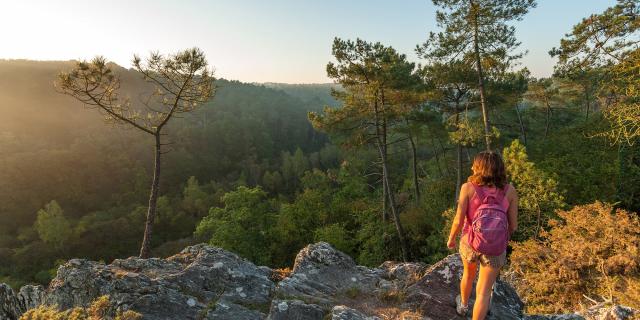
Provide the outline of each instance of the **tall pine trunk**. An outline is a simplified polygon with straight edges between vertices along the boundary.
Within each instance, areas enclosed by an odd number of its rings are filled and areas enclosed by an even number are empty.
[[[148,210],[146,219],[144,235],[139,256],[141,258],[149,258],[150,252],[151,238],[153,230],[153,225],[155,220],[157,208],[157,202],[159,190],[159,184],[161,161],[160,163],[161,155],[161,145],[160,134],[158,131],[155,135],[155,151],[154,170],[154,174],[150,193]]]
[[[382,203],[382,218],[384,222],[388,221],[388,195],[387,197],[388,192],[386,184],[383,182]],[[382,181],[385,179],[384,170],[381,175],[382,177]]]
[[[420,197],[420,192],[418,179],[417,166],[417,151],[416,142],[409,128],[408,136],[412,153],[412,165],[413,179],[414,195],[416,206],[419,205]],[[406,119],[407,129],[409,126],[409,121],[410,120]]]
[[[515,107],[516,113],[518,120],[522,137],[523,139],[523,143],[526,148],[527,144],[527,140],[526,131],[519,108],[518,104],[516,103]]]
[[[456,183],[454,203],[454,207],[457,206],[460,191],[462,182],[462,145],[458,140],[456,151]],[[455,122],[456,130],[460,130],[459,127],[459,101],[456,101],[455,106]]]
[[[394,192],[389,181],[390,174],[389,173],[387,153],[387,127],[386,116],[384,110],[385,105],[384,91],[381,91],[381,100],[380,100],[383,110],[379,110],[378,101],[374,102],[376,144],[378,149],[381,162],[383,183],[383,192],[385,187],[389,206],[396,230],[400,242],[401,252],[404,261],[409,261],[410,257],[409,247],[405,232],[401,222],[398,210],[395,201]]]
[[[488,117],[487,105],[486,100],[486,94],[484,84],[484,78],[480,55],[479,42],[478,18],[479,14],[478,12],[479,10],[478,5],[472,2],[472,10],[474,10],[474,16],[475,18],[473,22],[474,24],[474,52],[477,72],[478,78],[478,87],[480,95],[480,99],[482,112],[484,128],[486,148],[489,152],[491,150],[491,146],[490,123]]]
[[[548,101],[545,101],[546,107],[546,121],[544,135],[544,140],[546,141],[549,132],[550,126],[551,108],[551,107]]]
[[[586,112],[585,121],[588,121],[589,117],[590,105],[590,100],[589,93],[587,88],[585,88],[585,92],[586,108]]]
[[[379,144],[378,148],[380,153],[381,160],[383,172],[383,182],[387,189],[387,193],[389,202],[389,205],[398,237],[400,242],[401,252],[403,259],[405,262],[410,260],[410,254],[408,242],[406,238],[406,234],[402,225],[397,207],[395,201],[394,193],[389,180],[389,171],[387,161],[386,150],[386,146]]]

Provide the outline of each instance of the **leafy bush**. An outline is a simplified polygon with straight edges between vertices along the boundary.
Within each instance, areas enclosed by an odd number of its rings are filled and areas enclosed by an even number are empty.
[[[518,191],[519,197],[519,205],[518,230],[514,238],[516,240],[525,240],[532,236],[537,236],[542,228],[544,228],[548,219],[554,217],[554,211],[565,206],[563,195],[558,190],[558,184],[555,179],[536,167],[534,163],[528,160],[528,158],[525,147],[517,140],[513,140],[510,146],[504,149],[503,155],[506,168],[510,181]]]
[[[611,205],[597,202],[589,205],[577,206],[570,210],[556,212],[561,220],[554,219],[549,222],[550,231],[541,233],[540,239],[531,239],[522,243],[513,244],[514,249],[511,258],[511,269],[519,279],[516,284],[518,291],[526,300],[529,312],[541,312],[550,313],[571,311],[595,301],[619,303],[640,308],[640,222],[637,215],[621,209],[614,209]]]

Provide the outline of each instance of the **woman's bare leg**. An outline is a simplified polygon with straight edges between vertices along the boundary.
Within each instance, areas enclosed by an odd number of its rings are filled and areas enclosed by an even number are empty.
[[[469,263],[463,259],[463,275],[461,280],[460,289],[461,300],[463,305],[468,305],[469,300],[472,290],[473,283],[476,276],[477,270],[477,263]]]
[[[476,287],[476,298],[475,303],[473,309],[473,320],[483,320],[488,312],[491,296],[493,284],[495,283],[497,276],[500,272],[500,268],[496,268],[489,266],[480,266],[479,276],[478,281]]]

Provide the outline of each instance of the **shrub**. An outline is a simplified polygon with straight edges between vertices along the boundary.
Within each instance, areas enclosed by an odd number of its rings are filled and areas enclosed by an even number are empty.
[[[63,311],[58,310],[55,306],[46,306],[42,305],[37,308],[28,311],[20,317],[20,320],[141,320],[143,315],[130,310],[123,312],[118,312],[114,317],[109,315],[111,306],[108,295],[97,298],[88,308],[82,308],[78,307]]]
[[[529,312],[542,312],[549,313],[575,310],[595,301],[625,304],[636,308],[640,308],[640,223],[637,215],[621,209],[614,209],[611,205],[598,202],[589,205],[577,206],[570,210],[556,212],[561,220],[554,219],[549,221],[550,231],[541,232],[539,239],[531,239],[522,243],[516,243],[511,257],[511,268],[519,280],[516,284],[517,289],[527,302]]]

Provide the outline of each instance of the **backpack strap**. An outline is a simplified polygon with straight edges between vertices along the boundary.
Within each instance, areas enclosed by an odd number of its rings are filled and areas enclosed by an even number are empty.
[[[503,201],[506,196],[507,191],[510,185],[506,185],[504,189],[502,189],[496,188],[496,192],[490,195],[493,199],[494,203],[498,204],[502,204]],[[487,202],[487,196],[482,186],[479,186],[474,183],[471,183],[477,196],[481,203],[485,203],[486,200]]]
[[[481,203],[483,203],[485,199],[485,194],[482,188],[474,183],[471,183],[477,196]]]

